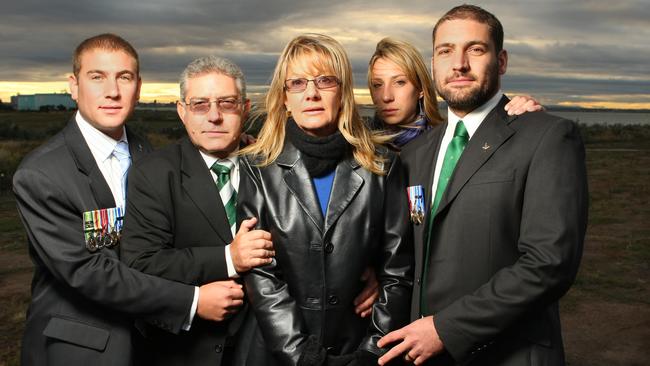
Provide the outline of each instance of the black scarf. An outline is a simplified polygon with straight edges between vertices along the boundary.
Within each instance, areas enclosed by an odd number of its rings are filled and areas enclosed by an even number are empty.
[[[302,154],[302,158],[311,177],[319,177],[325,175],[335,169],[336,165],[350,152],[350,145],[338,130],[334,133],[328,136],[322,137],[311,136],[304,132],[296,123],[293,118],[289,118],[286,125],[286,134],[287,138]]]

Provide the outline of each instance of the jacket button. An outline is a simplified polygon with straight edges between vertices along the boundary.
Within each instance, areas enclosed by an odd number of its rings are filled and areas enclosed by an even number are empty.
[[[217,353],[221,353],[223,350],[223,346],[221,344],[217,344],[215,347],[215,352]]]
[[[332,243],[328,243],[325,247],[325,252],[329,254],[333,252],[334,248],[334,245]]]
[[[420,285],[421,283],[421,278],[419,277],[417,277],[416,280],[417,285]]]
[[[339,303],[339,299],[338,297],[333,295],[334,296],[330,296],[328,300],[329,304],[334,305],[338,304]]]

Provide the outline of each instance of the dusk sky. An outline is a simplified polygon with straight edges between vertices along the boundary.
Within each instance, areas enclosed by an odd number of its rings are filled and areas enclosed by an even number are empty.
[[[178,98],[177,79],[184,66],[196,57],[213,54],[231,58],[244,69],[251,93],[262,93],[281,50],[292,37],[305,32],[325,33],[339,40],[347,49],[353,64],[357,95],[361,102],[368,102],[366,83],[367,62],[379,40],[389,36],[412,42],[428,61],[431,56],[431,30],[437,19],[450,8],[461,3],[456,1],[410,0],[395,1],[317,0],[240,0],[226,1],[204,0],[115,0],[107,1],[53,0],[2,1],[0,12],[0,97],[5,103],[15,93],[56,92],[67,90],[67,76],[71,71],[71,53],[78,43],[87,37],[106,32],[119,34],[132,43],[140,54],[143,84],[142,101],[170,101]],[[505,30],[505,47],[509,52],[509,63],[503,86],[504,92],[531,94],[545,104],[579,105],[587,107],[650,108],[650,0],[545,0],[527,1],[485,1],[475,3],[494,13],[501,21]]]

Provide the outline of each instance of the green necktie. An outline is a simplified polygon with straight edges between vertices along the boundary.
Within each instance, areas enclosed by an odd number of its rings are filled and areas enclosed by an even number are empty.
[[[430,240],[434,217],[437,209],[458,161],[469,139],[469,135],[461,119],[456,124],[454,135],[447,148],[442,165],[437,185],[435,197],[431,209],[428,221],[427,235],[425,243],[426,247],[423,270],[421,278],[420,299],[420,315],[426,315],[426,300],[423,293],[426,288],[426,282],[430,252]]]
[[[217,161],[212,165],[211,170],[216,174],[217,178],[216,182],[222,202],[224,206],[231,232],[234,236],[235,232],[236,214],[236,193],[230,181],[230,172],[234,164],[229,160],[223,159]]]
[[[469,135],[461,119],[456,124],[454,135],[447,148],[440,173],[435,196],[431,210],[431,218],[434,215],[439,205],[441,199],[458,161],[469,139]]]

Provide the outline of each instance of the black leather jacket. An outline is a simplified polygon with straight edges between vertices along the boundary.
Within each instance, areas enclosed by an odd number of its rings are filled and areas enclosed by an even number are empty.
[[[257,167],[247,158],[242,159],[240,165],[241,178],[238,196],[238,221],[254,216],[259,219],[258,227],[271,232],[276,254],[274,261],[269,265],[254,269],[244,276],[246,292],[258,323],[256,330],[245,335],[247,344],[239,345],[248,355],[246,365],[296,365],[311,334],[332,355],[347,354],[359,349],[380,355],[386,351],[377,348],[376,343],[381,336],[408,323],[413,271],[413,249],[403,168],[398,156],[391,152],[385,152],[388,175],[375,175],[361,167],[351,156],[337,165],[326,218],[322,214],[312,182],[298,151],[289,141],[285,141],[284,150],[273,164],[262,168]],[[375,303],[371,319],[362,319],[354,313],[353,301],[364,286],[360,279],[365,268],[370,265],[374,266],[379,283],[380,299]]]

